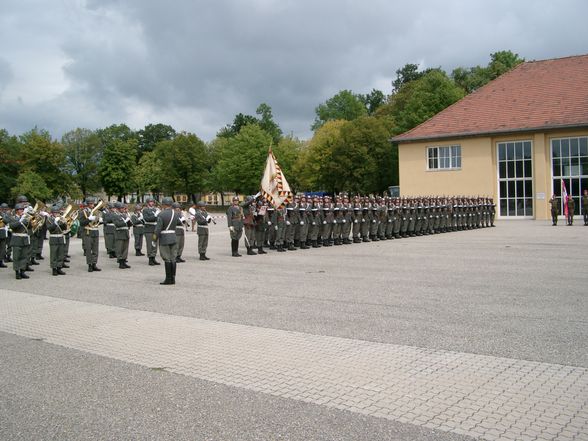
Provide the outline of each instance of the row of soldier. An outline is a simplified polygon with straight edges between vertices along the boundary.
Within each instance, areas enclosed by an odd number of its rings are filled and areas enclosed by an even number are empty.
[[[288,250],[315,248],[326,246],[395,239],[494,226],[495,208],[492,198],[478,197],[430,197],[402,198],[357,196],[350,198],[345,194],[337,196],[333,199],[329,196],[295,196],[291,202],[276,209],[258,193],[242,202],[237,197],[233,198],[233,204],[227,211],[227,222],[230,230],[232,255],[239,258],[239,241],[243,234],[248,255],[265,254],[264,246],[282,252]]]
[[[33,209],[25,196],[19,196],[13,211],[4,203],[0,208],[0,268],[6,268],[5,262],[12,262],[17,279],[29,279],[27,272],[35,271],[31,266],[40,264],[36,260],[42,260],[42,246],[45,234],[49,232],[50,258],[50,266],[54,276],[65,275],[64,268],[69,268],[69,244],[72,231],[72,219],[78,219],[82,246],[89,272],[102,271],[98,266],[100,229],[102,226],[105,245],[109,258],[116,258],[120,269],[130,268],[127,261],[131,227],[134,235],[136,255],[142,256],[142,242],[145,237],[149,265],[160,265],[156,258],[159,243],[159,252],[165,263],[166,279],[162,284],[175,284],[176,263],[183,262],[182,255],[184,244],[184,228],[187,222],[178,203],[167,197],[162,200],[163,210],[159,208],[153,198],[149,198],[145,208],[137,204],[133,213],[129,213],[126,205],[120,202],[105,204],[92,197],[85,199],[86,207],[73,214],[60,204],[55,204],[47,211]],[[193,214],[194,219],[198,226],[200,260],[210,260],[206,255],[208,239],[208,224],[213,220],[207,212],[204,203],[199,203]]]

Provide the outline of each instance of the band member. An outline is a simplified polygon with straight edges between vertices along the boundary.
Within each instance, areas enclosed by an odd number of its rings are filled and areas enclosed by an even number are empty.
[[[116,229],[112,220],[112,216],[116,213],[115,204],[108,202],[107,208],[103,214],[103,229],[105,245],[109,258],[116,258],[115,245],[115,233]]]
[[[143,240],[145,232],[145,224],[142,213],[142,204],[137,204],[134,208],[134,213],[130,216],[133,226],[133,230],[135,253],[136,256],[145,256],[142,252],[142,248]]]
[[[67,274],[61,268],[67,268],[68,266],[64,264],[65,254],[65,232],[67,229],[67,223],[60,213],[60,206],[54,205],[51,209],[51,215],[47,217],[46,223],[49,234],[50,258],[50,265],[52,269],[52,275],[54,276]]]
[[[160,255],[164,261],[166,277],[164,281],[159,284],[163,285],[171,285],[175,284],[177,246],[176,231],[176,227],[180,222],[180,216],[176,211],[172,209],[173,199],[170,197],[164,197],[162,201],[163,209],[157,216],[157,221],[155,230],[151,238],[154,242],[159,241]]]
[[[183,215],[181,206],[179,202],[174,202],[172,205],[173,210],[178,213],[180,222],[176,226],[177,251],[176,256],[176,263],[184,263],[185,261],[182,257],[185,241],[185,233],[184,229],[187,224],[187,220]]]
[[[119,269],[127,269],[131,267],[127,263],[129,240],[130,240],[129,229],[132,223],[128,214],[126,205],[120,202],[115,202],[115,209],[116,211],[112,214],[111,219],[115,227],[115,249],[117,261],[119,264]]]
[[[16,275],[16,279],[28,279],[29,277],[24,271],[34,271],[28,266],[29,250],[31,242],[28,232],[31,219],[30,215],[25,213],[26,206],[21,203],[15,204],[15,215],[7,217],[9,227],[12,233],[10,244],[12,248],[13,258],[13,268]]]
[[[199,201],[197,204],[197,208],[194,212],[194,221],[197,225],[198,245],[198,249],[200,260],[206,261],[207,260],[211,260],[206,256],[206,252],[208,244],[208,238],[209,234],[208,225],[212,220],[212,218],[208,213],[206,209],[206,203],[203,201]]]
[[[89,197],[85,199],[87,207],[82,210],[80,216],[78,216],[82,233],[82,244],[88,267],[88,272],[101,271],[101,269],[97,267],[97,263],[99,252],[99,226],[101,222],[99,210],[95,210],[96,202],[96,198],[92,197]]]
[[[145,234],[148,239],[146,244],[147,246],[147,254],[150,266],[157,265],[161,264],[156,260],[157,248],[157,237],[154,241],[152,238],[154,232],[157,224],[157,217],[160,213],[160,210],[155,205],[155,200],[150,196],[147,200],[147,205],[142,212],[145,225]]]
[[[9,206],[5,203],[0,204],[0,268],[7,268],[4,262],[7,262],[7,254],[8,232],[8,219],[7,215]]]

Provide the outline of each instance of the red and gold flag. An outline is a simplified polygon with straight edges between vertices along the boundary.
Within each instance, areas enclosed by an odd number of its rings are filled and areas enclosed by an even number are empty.
[[[292,200],[292,192],[288,183],[270,147],[264,173],[261,183],[261,193],[264,198],[276,208],[280,208]]]

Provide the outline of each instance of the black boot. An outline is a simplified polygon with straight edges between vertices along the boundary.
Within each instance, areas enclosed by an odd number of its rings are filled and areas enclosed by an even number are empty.
[[[71,267],[65,264],[62,264],[61,268],[69,268]]]
[[[271,244],[270,242],[269,249],[272,250],[276,250],[276,246],[274,242],[272,242]]]
[[[201,252],[200,257],[199,261],[200,260],[203,261],[208,260],[205,255],[206,254],[202,254]]]
[[[124,259],[120,259],[119,262],[119,269],[126,269],[131,268],[126,262]]]
[[[231,241],[232,253],[232,257],[240,257],[242,256],[238,253],[238,249],[239,241],[234,239]]]
[[[23,272],[25,271],[30,272],[34,272],[34,269],[30,267],[32,266],[28,265],[27,266],[25,269],[26,270],[22,270]]]
[[[254,251],[253,251],[252,247],[247,247],[247,255],[256,255],[258,254]]]
[[[98,272],[102,270],[96,266],[98,265],[94,264],[92,265],[93,271]]]
[[[135,255],[138,256],[144,256],[145,254],[141,252],[141,250],[140,249],[136,249],[136,251]]]
[[[289,251],[293,251],[297,249],[295,248],[293,243],[291,242],[289,242],[287,250],[288,249]]]
[[[171,262],[164,262],[166,276],[164,281],[159,283],[161,284],[159,285],[168,285],[172,284],[171,278],[172,276],[172,271]]]
[[[285,250],[283,245],[277,245],[277,251],[280,252],[284,252],[287,250]]]
[[[186,261],[179,256],[176,257],[176,262],[179,263],[183,263]]]
[[[53,268],[52,271],[52,276],[57,276],[59,275],[57,271],[57,268]]]
[[[12,258],[10,256],[6,256],[5,258],[5,262],[8,263],[9,263],[13,262]]]
[[[312,248],[318,248],[318,245],[317,240],[312,240]]]
[[[1,259],[0,262],[0,268],[5,268],[7,267]]]
[[[36,259],[39,260],[44,260],[44,258],[39,252],[36,256]]]
[[[259,247],[258,250],[258,254],[266,254],[268,253],[263,250],[263,247]]]
[[[23,279],[27,279],[31,278],[25,273],[25,270],[20,270],[20,278]]]
[[[116,258],[116,253],[113,251],[111,251],[108,253],[109,257],[110,258]]]
[[[33,258],[31,258],[30,261],[30,265],[41,265]]]
[[[18,280],[22,279],[22,276],[21,271],[17,270],[18,271],[15,271],[17,281]]]
[[[172,262],[170,263],[171,267],[171,284],[175,284],[175,280],[176,272],[177,265],[176,262]]]
[[[93,272],[94,270],[93,266],[94,265],[90,264],[88,266],[88,272]]]
[[[65,274],[67,273],[63,272],[61,267],[58,267],[57,270],[57,274],[60,275],[67,275]]]

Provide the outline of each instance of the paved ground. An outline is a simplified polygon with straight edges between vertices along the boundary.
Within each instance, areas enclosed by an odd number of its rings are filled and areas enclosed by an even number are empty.
[[[0,389],[0,439],[15,439],[461,439],[588,439],[588,338],[586,288],[588,279],[581,266],[588,256],[587,227],[554,227],[542,222],[499,222],[497,228],[391,241],[258,256],[229,257],[227,230],[220,224],[212,229],[210,262],[195,261],[195,235],[188,233],[187,262],[178,267],[178,286],[159,287],[163,269],[146,266],[145,258],[131,257],[132,270],[119,271],[111,260],[101,259],[102,273],[86,274],[77,242],[72,243],[73,264],[66,277],[52,277],[43,265],[26,281],[16,281],[6,269],[0,273]]]

